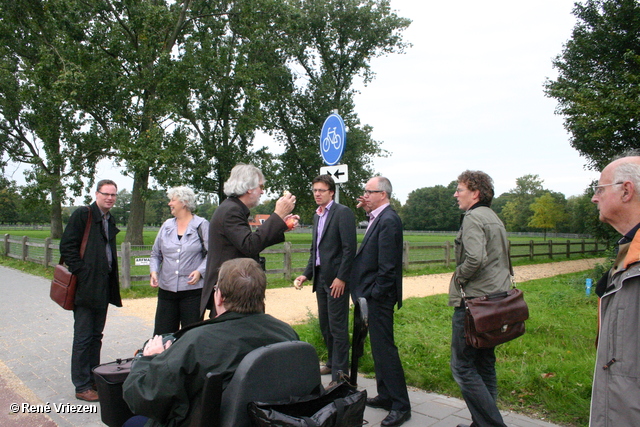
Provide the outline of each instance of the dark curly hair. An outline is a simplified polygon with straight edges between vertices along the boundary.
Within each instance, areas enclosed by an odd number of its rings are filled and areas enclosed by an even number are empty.
[[[458,182],[463,184],[471,191],[479,190],[479,201],[484,204],[490,206],[492,202],[494,195],[493,180],[489,175],[481,171],[476,171],[466,170],[459,175]]]

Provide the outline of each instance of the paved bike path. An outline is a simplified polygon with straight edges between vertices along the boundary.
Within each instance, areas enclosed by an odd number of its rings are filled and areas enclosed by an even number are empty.
[[[70,377],[70,353],[72,342],[73,318],[72,313],[62,309],[49,299],[49,280],[0,266],[0,421],[1,426],[85,427],[102,426],[99,405],[76,400]],[[153,325],[139,317],[124,314],[124,310],[110,306],[104,335],[101,359],[103,363],[130,356],[152,333]],[[451,427],[461,423],[470,424],[470,417],[463,400],[412,389],[410,396],[412,404],[412,419],[403,425],[409,427]],[[503,411],[507,425],[518,427],[554,427],[550,423]],[[378,409],[366,408],[365,417],[371,427],[379,426],[387,412]],[[375,380],[360,377],[358,386],[366,388],[370,396],[375,396]],[[12,404],[18,405],[17,413],[13,411]],[[329,375],[322,378],[328,382]]]

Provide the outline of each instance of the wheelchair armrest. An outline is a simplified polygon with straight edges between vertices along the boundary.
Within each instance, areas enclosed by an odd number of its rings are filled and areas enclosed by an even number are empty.
[[[220,427],[220,422],[223,378],[221,373],[209,372],[206,376],[202,395],[200,419],[199,426],[215,427]]]

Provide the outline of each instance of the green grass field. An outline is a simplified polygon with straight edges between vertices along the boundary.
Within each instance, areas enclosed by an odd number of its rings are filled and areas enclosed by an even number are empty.
[[[448,272],[453,271],[455,265],[453,249],[454,234],[426,234],[409,232],[405,234],[404,239],[409,245],[409,268],[404,271],[404,276],[412,276]],[[286,241],[292,244],[291,265],[294,270],[291,277],[286,277],[281,273],[268,273],[268,287],[273,288],[291,286],[292,279],[301,273],[308,262],[311,234],[309,229],[286,233]],[[135,276],[145,276],[144,280],[132,282],[132,288],[123,290],[123,296],[127,298],[147,297],[156,295],[157,290],[149,287],[147,278],[149,271],[148,266],[135,266],[135,258],[144,256],[131,256],[131,274]],[[513,259],[513,265],[544,263],[562,260],[599,256],[601,254],[571,254],[566,258],[565,251],[567,239],[563,239],[560,245],[554,246],[553,251],[558,253],[551,258],[545,255],[527,256]],[[534,249],[536,253],[542,254],[548,251],[548,242],[539,237],[510,236],[512,255],[526,255],[530,253],[529,246],[517,246],[518,244],[534,242],[541,245]],[[21,230],[12,231],[3,230],[5,234],[11,234],[12,238],[27,236],[31,242],[42,242],[50,235],[48,230]],[[284,258],[283,253],[264,253],[267,260],[267,270],[282,269]],[[143,235],[145,246],[136,250],[150,250],[157,234],[157,229],[144,231]],[[28,254],[32,259],[44,259],[44,248],[31,247]],[[445,250],[443,246],[447,241],[450,245],[449,265],[444,264]],[[571,251],[579,251],[582,246],[579,239],[572,239]],[[21,253],[20,243],[11,243],[11,253]],[[124,241],[125,232],[121,231],[116,238],[118,246]],[[282,250],[285,243],[271,246],[267,252],[271,250]],[[59,257],[58,251],[54,249],[51,260],[55,263]],[[588,250],[594,247],[593,243],[587,243],[584,247]],[[361,231],[357,236],[359,243],[364,235]]]
[[[497,347],[497,373],[499,384],[499,408],[529,415],[562,425],[587,426],[595,352],[594,343],[597,325],[597,297],[585,297],[584,284],[588,271],[521,283],[530,311],[530,318],[526,323],[527,331],[524,336]],[[447,294],[405,300],[402,308],[395,313],[395,336],[408,384],[427,391],[461,398],[460,391],[452,376],[449,368],[451,323],[452,308],[447,306]],[[326,352],[316,319],[312,318],[308,323],[294,326],[302,340],[313,343],[321,358],[326,358]],[[373,375],[373,362],[368,339],[360,362],[360,372]]]

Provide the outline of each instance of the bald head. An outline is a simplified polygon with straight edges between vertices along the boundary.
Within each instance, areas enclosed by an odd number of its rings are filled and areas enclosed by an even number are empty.
[[[640,222],[640,156],[629,156],[615,160],[605,167],[601,174],[598,185],[592,200],[598,207],[600,220],[611,225],[621,234],[625,234]]]

